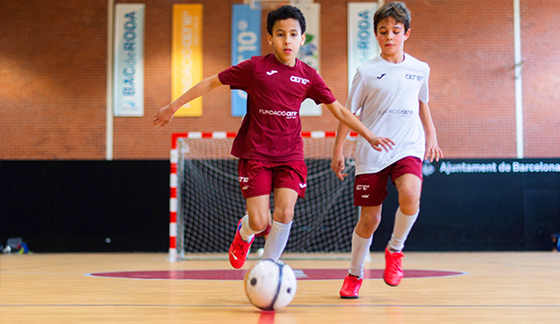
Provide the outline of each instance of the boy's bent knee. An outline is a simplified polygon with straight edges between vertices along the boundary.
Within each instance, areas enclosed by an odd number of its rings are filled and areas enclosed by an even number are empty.
[[[280,222],[286,224],[292,221],[294,216],[294,210],[289,208],[279,208],[274,210],[273,217],[274,221]]]
[[[408,211],[414,210],[419,208],[421,193],[421,186],[415,183],[402,183],[397,187],[398,195],[398,200],[402,210],[406,214],[405,208]],[[414,214],[415,212],[411,213]]]
[[[268,221],[254,220],[251,219],[249,222],[250,228],[257,232],[261,232],[265,230],[268,225]]]
[[[381,208],[376,208],[370,209],[367,207],[363,207],[362,212],[358,221],[356,228],[359,235],[363,237],[368,237],[372,235],[378,227],[381,221]]]

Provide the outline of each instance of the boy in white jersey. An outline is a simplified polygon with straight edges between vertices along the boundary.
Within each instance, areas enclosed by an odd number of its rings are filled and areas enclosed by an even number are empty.
[[[363,266],[375,232],[381,219],[382,202],[387,196],[386,186],[389,176],[397,189],[399,202],[392,236],[385,250],[386,267],[384,273],[384,281],[391,286],[397,286],[403,277],[402,262],[404,243],[418,215],[422,180],[422,159],[437,160],[443,156],[437,142],[436,132],[428,105],[429,94],[428,90],[429,66],[404,52],[404,43],[410,34],[410,12],[404,3],[392,2],[384,5],[377,10],[374,16],[374,31],[381,50],[381,54],[360,66],[354,78],[346,106],[355,114],[361,109],[360,119],[375,135],[391,139],[394,144],[390,151],[375,151],[366,146],[363,138],[358,138],[356,150],[356,175],[354,193],[354,204],[361,207],[361,215],[353,233],[352,242],[351,265],[340,292],[341,298],[358,298],[363,279]],[[344,167],[344,157],[342,153],[342,147],[349,130],[345,125],[339,123],[331,167],[341,180],[347,175],[342,173]]]
[[[339,103],[316,71],[295,57],[305,39],[305,18],[299,9],[291,6],[284,6],[270,12],[267,19],[268,44],[272,46],[273,54],[257,56],[229,68],[198,83],[169,105],[162,107],[156,114],[153,120],[155,126],[165,126],[171,121],[175,112],[186,103],[224,84],[233,89],[242,89],[248,93],[247,112],[232,146],[232,154],[239,158],[238,172],[241,190],[246,201],[247,214],[239,221],[235,237],[229,249],[230,264],[235,268],[242,268],[255,235],[265,231],[270,220],[269,202],[270,192],[274,192],[273,224],[264,247],[263,259],[278,260],[286,246],[294,214],[294,209],[297,199],[304,196],[306,186],[307,168],[304,162],[299,111],[302,101],[309,98],[325,105],[337,119],[363,136],[375,150],[390,149],[390,140],[374,136],[351,112]]]

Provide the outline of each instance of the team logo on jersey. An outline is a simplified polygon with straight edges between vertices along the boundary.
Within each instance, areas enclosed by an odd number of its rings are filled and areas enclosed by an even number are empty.
[[[242,190],[246,190],[249,189],[248,180],[249,182],[249,177],[239,177],[239,183],[243,184],[242,189]]]
[[[278,71],[276,70],[270,70],[272,71],[267,71],[266,74],[270,76],[276,73],[278,73]]]
[[[368,190],[370,186],[368,185],[356,185],[356,190],[360,190],[364,191]]]
[[[381,79],[387,74],[385,73],[380,74],[382,75],[377,76],[377,79]]]
[[[297,111],[287,111],[281,110],[263,109],[259,109],[259,113],[265,115],[284,117],[287,119],[292,119],[297,117],[298,113]]]
[[[290,79],[291,82],[298,83],[305,85],[309,83],[309,80],[299,77],[295,76],[291,76]]]
[[[420,81],[423,80],[423,76],[422,75],[410,74],[406,74],[405,77],[405,79],[410,80]]]

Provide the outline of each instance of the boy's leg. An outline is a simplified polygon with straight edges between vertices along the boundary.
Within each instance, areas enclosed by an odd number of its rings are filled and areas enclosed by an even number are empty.
[[[350,265],[349,274],[360,277],[363,277],[363,269],[364,263],[373,239],[373,235],[379,225],[381,218],[381,213],[382,205],[377,206],[362,206],[360,218],[353,233],[352,240],[351,267]]]
[[[229,249],[229,258],[231,265],[235,268],[241,268],[244,264],[246,259],[255,234],[262,232],[266,227],[270,219],[269,202],[270,192],[272,188],[272,172],[270,168],[270,164],[265,162],[245,159],[239,159],[238,166],[239,182],[242,194],[246,200],[247,214],[239,221],[236,233],[233,241]]]
[[[391,239],[389,243],[389,249],[392,251],[400,251],[404,248],[404,244],[416,220],[419,213],[419,209],[422,181],[416,175],[410,174],[406,174],[396,179],[395,183],[399,196],[399,207],[396,213],[394,227]]]
[[[285,249],[289,236],[294,215],[294,210],[298,197],[304,197],[305,193],[307,174],[307,167],[304,161],[289,161],[275,164],[272,169],[272,173],[274,193],[273,224],[265,244],[262,259],[271,259],[277,261]]]
[[[403,255],[402,251],[405,242],[416,220],[419,213],[419,208],[422,180],[416,174],[404,174],[396,179],[395,182],[399,196],[399,207],[395,215],[395,221],[392,235],[385,252],[386,264],[384,275],[384,280],[388,285],[395,286],[399,284],[403,277],[402,262]]]
[[[269,211],[268,212],[269,199],[269,195],[261,195],[263,196],[252,197],[247,199],[247,214],[239,222],[235,237],[229,249],[229,259],[232,266],[238,269],[243,266],[248,255],[250,247],[254,240],[254,235],[263,231],[268,223]]]
[[[359,290],[363,281],[363,269],[364,263],[373,239],[373,235],[379,224],[381,217],[381,205],[370,207],[366,206],[362,207],[360,218],[353,233],[352,240],[351,265],[350,266],[349,272],[343,283],[340,293],[341,298],[359,298]]]
[[[371,174],[364,174],[356,176],[354,187],[354,205],[362,207],[359,221],[355,228],[352,239],[352,245],[351,264],[348,275],[345,277],[340,294],[341,298],[358,298],[360,289],[363,281],[363,270],[364,262],[373,238],[373,234],[377,228],[381,219],[381,215],[382,203],[387,195],[386,186],[389,175],[388,169],[380,172]]]
[[[261,232],[256,234],[257,237],[263,237],[265,240],[266,241],[271,230],[272,226],[272,214],[269,208],[269,214],[270,214],[268,218],[268,224],[266,228]]]
[[[284,188],[276,188],[274,191],[274,201],[273,224],[265,244],[262,259],[271,259],[275,261],[279,259],[285,248],[288,240],[294,215],[294,210],[298,197],[298,193],[292,189]]]
[[[247,234],[256,234],[260,233],[265,230],[269,223],[270,213],[269,205],[270,197],[269,195],[263,195],[259,196],[253,197],[246,199],[248,218],[247,216],[248,230],[252,230],[252,233],[247,232]]]

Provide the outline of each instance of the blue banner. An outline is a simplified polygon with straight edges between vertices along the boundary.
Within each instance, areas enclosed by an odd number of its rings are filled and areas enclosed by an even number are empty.
[[[113,116],[120,116],[141,117],[144,113],[144,22],[145,4],[117,4],[115,11],[115,18],[113,84]]]
[[[261,42],[261,10],[250,9],[250,5],[234,4],[232,11],[232,40],[231,59],[232,65],[236,65],[245,60],[261,54],[260,44]],[[244,116],[246,112],[247,93],[240,90],[233,90],[231,96],[232,116]]]
[[[374,32],[373,27],[373,16],[377,8],[377,2],[364,2],[362,3],[348,3],[348,88],[350,92],[352,82],[358,66],[373,58],[380,52]]]

